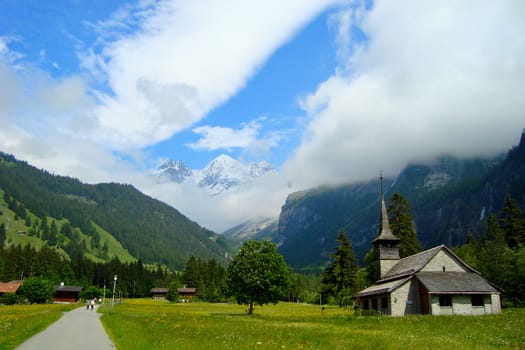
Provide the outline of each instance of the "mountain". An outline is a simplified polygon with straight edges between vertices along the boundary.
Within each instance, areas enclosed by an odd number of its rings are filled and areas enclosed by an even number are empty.
[[[0,153],[0,193],[3,194],[0,223],[7,221],[7,214],[16,213],[8,231],[16,230],[30,234],[34,242],[41,245],[43,240],[49,245],[55,245],[69,253],[77,247],[87,246],[103,260],[111,259],[113,255],[107,243],[112,239],[116,241],[135,258],[148,263],[162,263],[174,269],[182,269],[191,255],[205,259],[213,258],[225,264],[231,253],[230,243],[223,237],[198,225],[170,206],[145,195],[130,185],[107,183],[92,185],[82,183],[76,179],[53,175],[45,171],[37,169],[4,153]],[[49,236],[49,227],[55,225],[54,233]],[[8,232],[11,237],[18,231]]]
[[[441,244],[455,246],[463,243],[468,232],[479,235],[485,231],[485,220],[489,213],[497,213],[503,208],[505,196],[509,193],[525,209],[525,133],[522,133],[519,145],[511,149],[506,155],[490,158],[460,159],[452,157],[441,157],[430,163],[409,165],[395,178],[384,180],[385,196],[387,200],[397,191],[409,201],[419,238],[425,248]],[[273,241],[280,242],[279,250],[289,265],[297,269],[318,269],[325,264],[333,250],[338,231],[343,228],[350,238],[357,256],[361,259],[370,248],[370,242],[377,233],[379,222],[380,185],[377,179],[368,182],[331,187],[322,187],[295,193],[289,195],[280,213],[277,236]]]
[[[157,168],[153,175],[157,177],[160,180],[167,181],[171,181],[175,182],[180,183],[184,182],[186,178],[193,175],[193,171],[188,167],[180,160],[175,161],[171,160],[167,160]]]
[[[222,154],[213,160],[202,169],[190,169],[181,161],[168,160],[159,166],[152,175],[159,181],[172,181],[177,183],[190,182],[205,190],[211,195],[217,195],[236,187],[249,183],[263,176],[267,173],[276,171],[269,163],[262,161],[245,164],[226,155]]]
[[[232,228],[222,233],[223,236],[239,243],[249,240],[270,240],[274,239],[277,228],[278,222],[276,218],[271,218],[263,217],[261,218],[254,218]]]

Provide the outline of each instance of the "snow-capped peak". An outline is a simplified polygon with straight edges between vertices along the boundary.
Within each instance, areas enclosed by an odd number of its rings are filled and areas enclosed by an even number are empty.
[[[155,177],[165,180],[174,181],[180,183],[190,179],[201,188],[205,188],[210,194],[215,195],[219,194],[233,187],[242,185],[275,170],[268,162],[263,161],[251,163],[247,165],[224,154],[222,154],[214,159],[201,170],[191,170],[180,161],[175,161],[169,160],[162,164],[154,173]]]

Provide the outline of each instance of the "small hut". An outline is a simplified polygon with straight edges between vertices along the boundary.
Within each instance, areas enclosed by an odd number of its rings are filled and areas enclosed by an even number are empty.
[[[55,285],[55,291],[54,302],[61,303],[74,303],[79,301],[80,297],[80,293],[84,287],[80,286],[70,286],[63,283],[59,285]]]
[[[183,287],[177,289],[178,294],[181,299],[181,301],[185,302],[189,302],[193,297],[196,293],[196,288],[191,288]]]
[[[151,298],[155,300],[165,300],[167,296],[168,292],[168,288],[152,288],[150,291]]]

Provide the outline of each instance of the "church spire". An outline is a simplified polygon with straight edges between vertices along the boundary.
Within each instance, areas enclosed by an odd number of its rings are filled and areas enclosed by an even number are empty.
[[[381,172],[380,178],[381,186],[381,206],[380,227],[379,232],[375,239],[371,242],[373,243],[377,241],[388,241],[397,242],[401,240],[395,236],[392,232],[390,228],[386,206],[384,198],[383,185],[383,177]]]
[[[383,190],[383,177],[381,173],[380,179],[381,181],[381,203],[380,226],[379,232],[375,239],[372,242],[375,252],[375,279],[377,280],[383,278],[388,272],[397,262],[400,258],[399,253],[399,249],[397,246],[400,240],[392,232],[390,228]]]

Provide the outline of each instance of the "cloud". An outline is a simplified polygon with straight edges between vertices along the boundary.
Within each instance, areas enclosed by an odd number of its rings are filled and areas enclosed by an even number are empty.
[[[211,110],[238,92],[278,47],[291,38],[293,34],[321,11],[336,1],[330,0],[305,2],[297,0],[284,2],[275,0],[271,1],[249,2],[232,0],[223,2],[209,1],[174,1],[160,1],[141,13],[141,29],[111,42],[98,52],[87,50],[82,59],[83,67],[93,69],[93,74],[105,72],[111,93],[98,92],[99,105],[95,112],[102,130],[97,134],[98,142],[110,144],[113,149],[124,150],[148,146],[165,139],[199,121]],[[123,11],[116,15],[121,24],[129,11]],[[115,27],[114,21],[109,21],[101,27]]]
[[[340,56],[340,69],[313,92],[301,100],[302,107],[309,117],[309,123],[304,133],[301,144],[283,167],[287,176],[296,187],[309,187],[324,183],[344,182],[367,179],[378,174],[380,169],[391,175],[397,174],[407,162],[428,159],[444,153],[466,156],[488,155],[504,151],[517,142],[524,124],[525,58],[525,21],[525,5],[521,1],[481,2],[475,1],[447,2],[423,1],[375,1],[372,9],[350,16],[347,8],[340,16],[338,44],[352,46],[340,47],[338,53],[348,52],[346,58]],[[354,27],[366,35],[367,41],[351,40],[352,34],[346,33]]]
[[[257,216],[274,218],[278,217],[280,209],[286,198],[288,191],[282,182],[282,178],[277,174],[267,174],[251,183],[245,185],[241,188],[232,189],[217,196],[211,196],[191,182],[185,182],[181,184],[167,182],[159,184],[147,179],[137,182],[142,190],[149,195],[173,206],[182,213],[203,226],[220,233],[230,228]]]
[[[36,159],[44,151],[48,155],[40,158],[49,160],[58,153],[68,153],[68,157],[60,157],[64,163],[48,165],[42,160],[37,165],[84,179],[87,173],[106,179],[111,173],[103,174],[104,166],[99,171],[77,172],[77,165],[92,157],[83,153],[93,149],[95,163],[90,167],[97,167],[96,158],[118,161],[121,156],[141,157],[141,148],[152,145],[190,127],[206,116],[207,112],[237,93],[265,62],[276,49],[288,40],[306,23],[335,1],[331,0],[305,2],[296,0],[283,3],[275,0],[248,3],[243,1],[151,1],[147,0],[134,7],[126,6],[106,21],[85,24],[101,36],[91,45],[75,41],[82,73],[56,79],[30,62],[31,58],[10,50],[8,44],[19,39],[12,37],[0,37],[0,53],[5,87],[1,102],[2,122],[9,126],[10,134],[2,143],[6,150],[26,160]],[[44,48],[33,59],[38,60],[50,53]],[[62,149],[64,139],[68,142],[66,149]],[[91,175],[88,181],[97,181]]]
[[[254,142],[255,142],[261,126],[257,122],[253,121],[245,124],[241,129],[237,130],[230,128],[222,127],[202,126],[193,129],[193,132],[201,136],[201,138],[198,142],[187,144],[188,147],[197,150],[216,150],[221,149],[244,148],[248,147]]]

